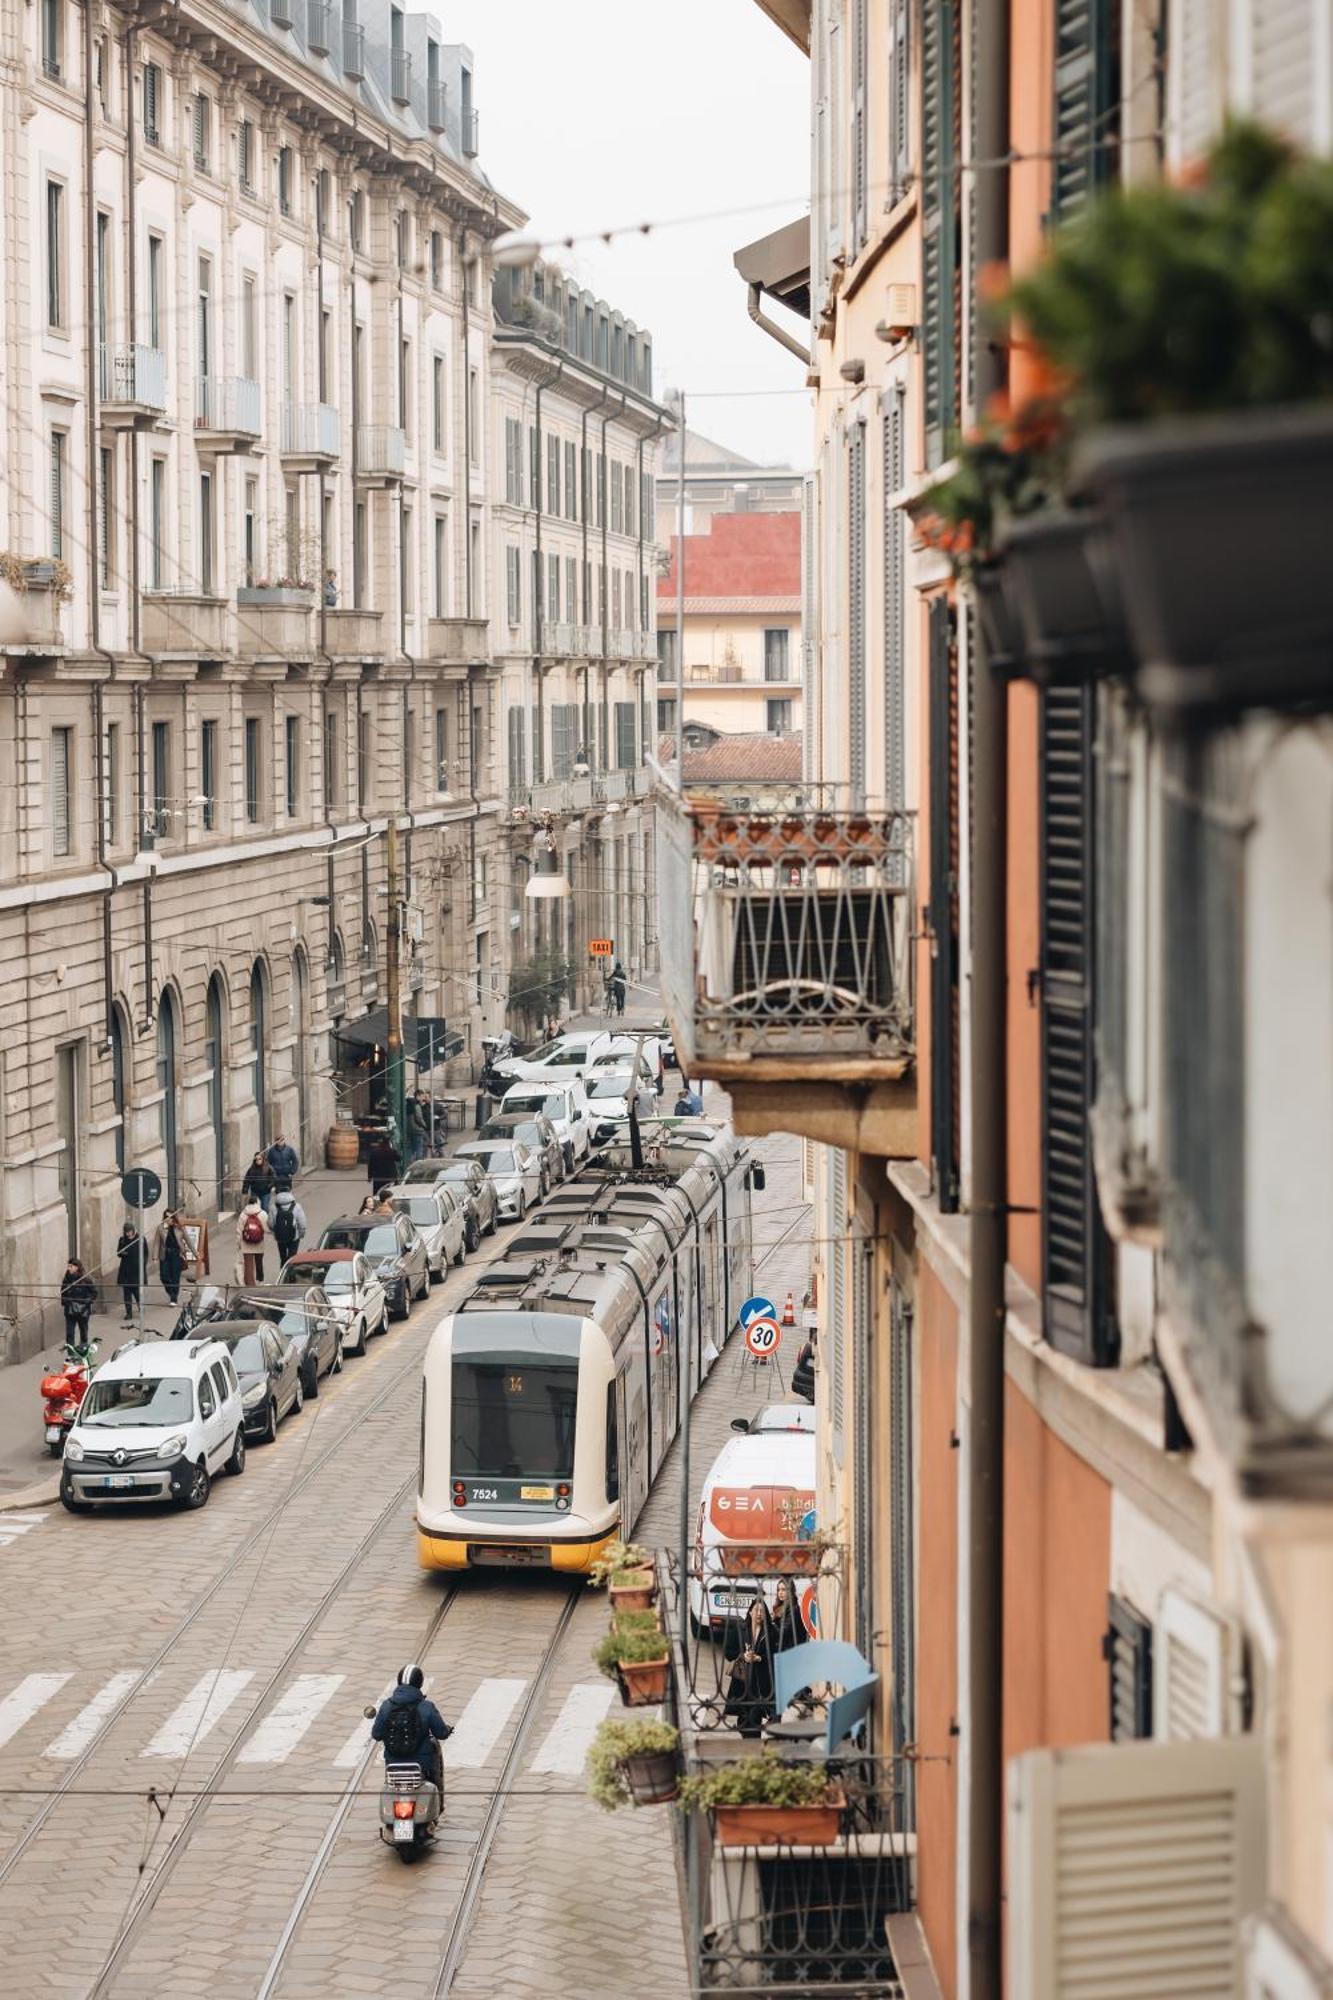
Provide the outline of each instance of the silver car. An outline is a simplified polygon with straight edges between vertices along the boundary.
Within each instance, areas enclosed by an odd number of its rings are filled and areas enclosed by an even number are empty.
[[[482,1167],[495,1192],[499,1214],[502,1219],[522,1219],[529,1208],[537,1203],[541,1195],[541,1169],[537,1157],[520,1140],[509,1142],[474,1141],[459,1149],[458,1157],[473,1159]]]
[[[444,1183],[432,1186],[418,1184],[390,1187],[385,1193],[394,1209],[410,1218],[425,1245],[431,1279],[442,1279],[449,1263],[462,1265],[466,1250],[466,1217],[462,1205],[456,1200],[454,1190]]]

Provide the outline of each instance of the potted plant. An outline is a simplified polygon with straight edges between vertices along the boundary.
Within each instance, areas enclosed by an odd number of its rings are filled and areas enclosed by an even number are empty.
[[[647,1705],[664,1699],[669,1668],[668,1643],[653,1613],[631,1612],[618,1617],[594,1653],[595,1662],[603,1674],[618,1681],[623,1700],[627,1706]]]
[[[608,1545],[601,1555],[589,1567],[589,1582],[595,1587],[606,1586],[613,1610],[647,1610],[658,1594],[653,1557],[650,1551],[638,1544],[616,1540]]]
[[[724,1847],[776,1844],[822,1846],[837,1841],[845,1797],[822,1764],[782,1762],[771,1748],[756,1756],[717,1766],[681,1781],[677,1801],[683,1811],[709,1811],[717,1844]]]
[[[1333,470],[1333,163],[1299,156],[1286,142],[1251,125],[1231,125],[1191,184],[1145,185],[1108,192],[1053,235],[1046,256],[1011,289],[1010,304],[1044,354],[1071,378],[1070,417],[1083,436],[1072,460],[1072,481],[1105,515],[1108,539],[1103,561],[1122,587],[1139,693],[1168,716],[1200,716],[1245,706],[1333,705],[1333,566],[1327,562],[1327,508]]]
[[[679,1737],[674,1725],[658,1720],[624,1721],[610,1718],[600,1725],[586,1758],[589,1797],[609,1812],[631,1803],[636,1806],[669,1802],[676,1797],[679,1783]]]

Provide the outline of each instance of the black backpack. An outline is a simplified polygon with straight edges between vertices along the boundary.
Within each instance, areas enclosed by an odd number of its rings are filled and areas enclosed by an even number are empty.
[[[393,1704],[386,1726],[384,1741],[386,1761],[405,1762],[414,1760],[421,1734],[418,1702]]]
[[[294,1253],[298,1244],[299,1238],[294,1209],[285,1205],[276,1205],[272,1227],[275,1240],[282,1255],[286,1258]]]

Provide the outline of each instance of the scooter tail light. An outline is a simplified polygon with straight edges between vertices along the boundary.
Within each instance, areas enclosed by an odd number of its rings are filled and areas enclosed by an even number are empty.
[[[395,1799],[393,1803],[393,1817],[398,1820],[408,1820],[414,1817],[415,1809],[415,1801],[407,1797],[407,1799]]]

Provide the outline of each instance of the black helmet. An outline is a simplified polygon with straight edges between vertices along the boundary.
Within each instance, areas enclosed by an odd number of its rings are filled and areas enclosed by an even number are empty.
[[[397,1682],[400,1687],[409,1687],[420,1690],[424,1685],[424,1670],[419,1664],[407,1664],[400,1669],[397,1678]]]

